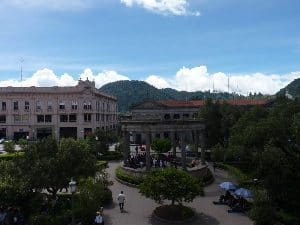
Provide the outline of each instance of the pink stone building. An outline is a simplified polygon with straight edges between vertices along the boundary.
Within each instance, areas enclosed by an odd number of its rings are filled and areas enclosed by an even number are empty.
[[[104,129],[115,129],[117,124],[117,101],[115,97],[104,93],[95,88],[95,82],[79,80],[77,86],[67,87],[0,87],[0,138],[19,139],[19,138],[36,139],[51,135],[58,139],[64,137],[84,138],[85,136],[94,132],[97,128]]]

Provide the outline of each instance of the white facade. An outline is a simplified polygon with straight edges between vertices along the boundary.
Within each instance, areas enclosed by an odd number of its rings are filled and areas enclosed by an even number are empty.
[[[115,97],[101,92],[95,88],[95,83],[88,80],[85,81],[79,80],[78,85],[73,87],[4,87],[0,88],[0,138],[5,137],[11,139],[27,138],[32,139],[41,138],[50,134],[57,138],[67,137],[82,138],[86,135],[93,132],[98,128],[103,129],[114,129],[117,124],[117,101]]]

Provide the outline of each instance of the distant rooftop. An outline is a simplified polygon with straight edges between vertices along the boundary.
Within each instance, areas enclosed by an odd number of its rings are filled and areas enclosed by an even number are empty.
[[[0,87],[0,95],[1,93],[10,94],[37,93],[44,94],[54,94],[73,93],[81,93],[86,90],[90,90],[96,94],[97,95],[105,96],[105,97],[116,100],[116,97],[105,93],[95,88],[95,82],[93,81],[89,81],[88,79],[84,81],[80,79],[77,85],[75,86],[62,86],[42,87],[38,87],[34,86],[28,87],[14,87],[10,86],[6,87]]]
[[[205,104],[205,100],[191,100],[187,101],[181,100],[161,100],[156,102],[160,104],[169,107],[199,107],[204,105]],[[242,106],[247,106],[262,105],[266,105],[268,102],[268,100],[262,99],[233,99],[231,100],[219,100],[220,103],[224,103],[225,102],[231,105]]]

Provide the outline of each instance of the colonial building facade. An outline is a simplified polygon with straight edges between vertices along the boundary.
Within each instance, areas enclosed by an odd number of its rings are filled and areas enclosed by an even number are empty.
[[[65,137],[83,138],[97,129],[112,129],[116,128],[117,122],[117,101],[115,97],[101,92],[95,88],[95,82],[79,80],[77,85],[72,87],[0,87],[0,138],[18,139],[22,138],[33,139],[39,139],[52,134],[57,139]]]
[[[200,147],[201,151],[201,159],[204,163],[204,149],[205,141],[204,128],[205,128],[203,120],[197,116],[198,111],[205,103],[205,101],[201,100],[181,101],[171,100],[166,100],[162,101],[145,101],[131,108],[131,114],[127,116],[123,116],[121,119],[121,126],[126,142],[127,146],[129,146],[129,141],[137,144],[146,144],[146,154],[147,158],[146,165],[148,170],[150,167],[150,143],[155,138],[168,138],[172,141],[173,153],[175,155],[177,145],[181,149],[183,165],[185,165],[185,156],[186,144],[193,144],[196,148]],[[267,100],[241,100],[230,100],[222,101],[229,104],[244,107],[250,107],[256,105],[267,105]],[[129,147],[127,147],[127,154],[125,154],[125,159],[129,153]]]

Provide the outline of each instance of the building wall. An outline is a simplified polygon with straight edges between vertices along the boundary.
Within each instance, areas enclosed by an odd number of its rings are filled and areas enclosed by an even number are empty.
[[[85,129],[94,132],[96,128],[109,129],[114,129],[117,124],[117,105],[116,98],[100,92],[95,87],[94,82],[80,80],[77,86],[71,87],[10,87],[0,88],[0,132],[0,136],[3,136],[3,129],[7,129],[5,133],[6,137],[11,139],[15,137],[17,132],[26,134],[27,138],[32,139],[36,139],[39,130],[42,129],[46,130],[51,128],[51,134],[57,138],[61,136],[60,132],[62,127],[73,127],[76,131],[76,138],[83,138],[85,134]],[[76,122],[72,120],[76,114]],[[17,103],[18,108],[15,107]],[[49,119],[51,116],[51,122]]]

